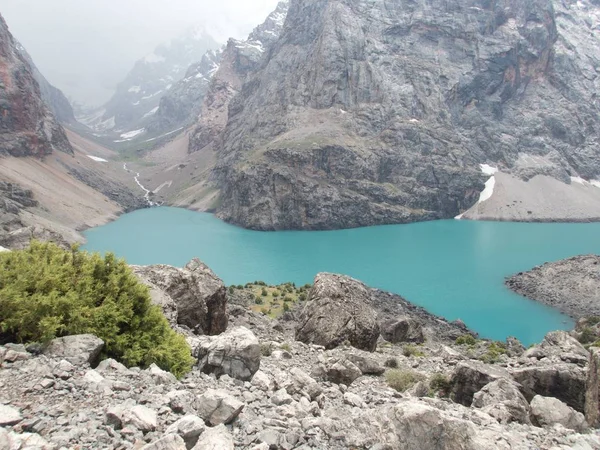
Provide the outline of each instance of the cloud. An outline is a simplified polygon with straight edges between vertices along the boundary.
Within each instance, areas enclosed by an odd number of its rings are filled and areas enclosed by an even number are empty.
[[[275,8],[278,0],[49,0],[0,0],[0,10],[7,22],[11,31],[24,45],[41,71],[51,82],[77,101],[92,104],[100,104],[107,100],[136,60],[151,52],[158,45],[174,38],[191,26],[201,24],[207,26],[219,41],[225,42],[228,37],[243,38]]]

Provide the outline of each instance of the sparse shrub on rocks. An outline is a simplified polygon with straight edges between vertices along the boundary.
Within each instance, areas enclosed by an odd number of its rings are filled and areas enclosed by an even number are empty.
[[[288,343],[284,343],[280,345],[280,347],[281,349],[289,352],[290,350],[291,352],[291,347]]]
[[[429,383],[430,393],[433,395],[437,394],[441,397],[448,397],[451,387],[451,383],[449,377],[440,373],[436,373],[430,378]]]
[[[399,392],[404,392],[418,382],[425,379],[424,375],[411,370],[392,369],[386,372],[385,375],[386,381],[389,386]]]
[[[403,348],[403,355],[406,357],[414,356],[417,357],[422,357],[426,355],[416,346],[412,345],[404,345]]]
[[[256,297],[255,295],[255,304],[256,304],[260,305],[264,303],[261,297],[257,295]]]
[[[585,327],[582,331],[578,338],[579,342],[582,344],[589,344],[594,342],[597,338],[597,336],[593,329],[589,327]]]
[[[285,302],[284,302],[283,306],[283,310],[284,312],[288,312],[290,309],[289,303]]]
[[[300,293],[298,299],[299,297],[299,301],[306,301],[306,294],[302,293]]]
[[[272,352],[272,347],[270,343],[262,343],[260,347],[261,349],[261,355],[267,357],[271,356]]]
[[[267,288],[262,288],[261,295],[262,296],[267,296],[268,294],[267,290],[265,289]]]
[[[479,359],[486,363],[491,364],[495,363],[499,361],[502,355],[506,354],[506,349],[504,344],[500,342],[491,342],[488,346],[487,352],[482,355]]]
[[[398,366],[398,362],[396,358],[390,357],[392,358],[389,358],[385,361],[384,366],[390,368],[397,368]]]
[[[114,358],[129,366],[147,367],[154,363],[180,377],[190,370],[193,363],[190,349],[184,338],[171,329],[159,307],[152,305],[147,287],[140,283],[127,264],[110,253],[103,256],[80,251],[75,246],[70,250],[64,250],[52,243],[42,243],[33,241],[28,249],[0,254],[0,331],[6,338],[20,342],[47,342],[57,337],[79,334],[94,334],[105,342],[103,356]]]
[[[476,338],[474,337],[470,334],[466,334],[459,337],[455,341],[457,345],[465,345],[472,346],[476,344],[477,342]]]
[[[233,286],[229,286],[228,291],[231,294],[233,294],[235,289],[235,287]]]

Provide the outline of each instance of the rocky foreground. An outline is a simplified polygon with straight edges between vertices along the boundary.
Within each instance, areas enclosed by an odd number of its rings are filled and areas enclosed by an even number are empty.
[[[589,351],[567,332],[551,332],[542,343],[527,350],[513,338],[502,344],[478,340],[461,324],[449,323],[387,294],[342,275],[318,274],[308,296],[276,321],[233,302],[223,283],[197,259],[182,269],[165,266],[135,267],[136,273],[151,287],[153,300],[161,305],[172,325],[186,335],[198,364],[191,373],[180,380],[152,365],[149,369],[128,368],[112,360],[97,361],[104,343],[91,334],[54,339],[48,346],[8,344],[0,348],[0,448],[219,449],[507,449],[600,449],[600,436],[594,428],[598,424],[599,350]]]
[[[555,262],[546,263],[527,272],[521,272],[507,279],[506,284],[509,288],[526,297],[543,303],[558,309],[569,316],[579,319],[590,316],[600,316],[600,255],[582,255]]]

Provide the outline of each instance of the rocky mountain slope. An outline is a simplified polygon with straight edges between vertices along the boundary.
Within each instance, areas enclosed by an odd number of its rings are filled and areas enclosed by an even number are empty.
[[[239,93],[229,104],[227,86],[219,92],[213,121],[204,111],[191,141],[191,152],[214,142],[218,160],[212,179],[219,192],[218,215],[226,220],[254,229],[325,229],[454,217],[477,203],[490,176],[479,167],[486,164],[507,175],[509,184],[535,181],[527,201],[515,201],[514,212],[500,217],[522,220],[550,220],[566,197],[561,190],[580,180],[594,188],[592,181],[600,178],[599,129],[600,6],[596,1],[552,0],[501,1],[461,0],[450,3],[431,0],[382,2],[292,0],[282,33],[264,57],[243,80]],[[536,215],[534,197],[545,197],[536,181],[541,176],[560,182],[555,201],[545,207],[550,213]],[[600,204],[600,192],[590,191],[590,199],[577,206],[578,220],[594,219]],[[485,218],[499,217],[493,209],[485,212]],[[569,213],[558,212],[555,217],[568,221]],[[509,197],[501,206],[514,201]]]
[[[69,101],[63,92],[48,82],[48,81],[36,66],[31,57],[26,50],[20,43],[16,42],[17,48],[32,69],[34,77],[40,87],[41,95],[46,104],[51,110],[57,120],[62,123],[71,124],[75,122],[74,110]]]
[[[386,449],[455,450],[600,448],[600,441],[595,429],[598,417],[598,351],[589,351],[565,332],[551,332],[541,344],[526,350],[513,338],[506,344],[464,339],[458,344],[439,331],[434,320],[426,324],[408,311],[402,320],[427,329],[424,345],[408,345],[404,335],[394,334],[390,341],[381,338],[378,330],[390,330],[390,326],[372,318],[383,316],[396,324],[398,317],[370,301],[380,295],[354,279],[337,275],[319,273],[305,303],[276,322],[236,304],[227,304],[225,287],[204,264],[194,260],[183,270],[161,265],[138,269],[175,327],[187,336],[198,365],[180,381],[153,365],[146,369],[128,368],[113,360],[96,361],[105,343],[90,334],[56,339],[46,346],[0,345],[0,444],[8,448],[27,447],[49,449],[79,447],[218,450],[247,449]],[[303,324],[310,315],[335,327],[308,331]],[[372,334],[375,338],[374,353],[350,346],[359,343]],[[197,323],[202,330],[220,323],[218,335],[193,335]],[[206,315],[210,302],[219,315]],[[327,306],[336,301],[337,311]]]
[[[199,61],[207,51],[217,49],[220,45],[201,27],[196,27],[186,31],[183,35],[167,44],[157,47],[153,52],[137,62],[123,81],[119,85],[114,95],[101,110],[82,120],[87,125],[99,131],[108,131],[112,130],[122,133],[142,130],[158,109],[160,99],[172,86],[183,78],[189,66]],[[128,139],[137,135],[124,135],[122,139]]]
[[[544,264],[529,271],[520,273],[510,277],[506,280],[506,284],[509,288],[526,297],[543,303],[553,307],[577,319],[592,316],[600,316],[600,255],[582,255],[559,261]]]
[[[17,43],[9,31],[5,20],[0,15],[0,118],[0,156],[33,156],[42,157],[51,153],[55,150],[72,154],[73,152],[64,131],[43,101],[39,85],[35,78],[35,73],[17,47]]]

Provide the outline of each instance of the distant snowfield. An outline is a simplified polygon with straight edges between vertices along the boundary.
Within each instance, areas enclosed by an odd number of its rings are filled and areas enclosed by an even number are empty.
[[[91,155],[87,155],[89,158],[95,161],[100,162],[108,162],[107,160],[102,158]]]
[[[126,133],[121,134],[120,137],[126,140],[132,139],[137,136],[145,132],[145,128],[141,128],[143,129],[134,130]]]

